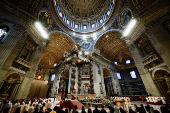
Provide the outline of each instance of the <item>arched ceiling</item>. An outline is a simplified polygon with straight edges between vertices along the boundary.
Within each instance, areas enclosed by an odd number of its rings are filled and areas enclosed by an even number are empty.
[[[50,37],[51,41],[50,42],[45,49],[41,57],[41,59],[39,63],[40,66],[45,67],[54,67],[54,64],[57,63],[57,64],[61,63],[61,58],[62,58],[65,51],[68,52],[70,52],[75,44],[71,38],[66,35],[65,34],[56,32],[56,33],[51,34]]]
[[[129,59],[131,60],[132,58],[130,53],[126,46],[125,42],[124,42],[120,39],[121,37],[121,33],[117,31],[110,31],[106,33],[99,38],[95,45],[95,49],[96,48],[100,50],[100,54],[104,56],[102,57],[104,57],[113,62],[115,61],[120,62],[124,61],[126,58],[126,60]]]
[[[111,1],[109,0],[61,0],[61,4],[63,7],[65,11],[65,12],[70,13],[68,14],[74,17],[74,18],[83,19],[93,18],[96,15],[98,15],[103,12],[104,9],[106,5],[107,4]]]

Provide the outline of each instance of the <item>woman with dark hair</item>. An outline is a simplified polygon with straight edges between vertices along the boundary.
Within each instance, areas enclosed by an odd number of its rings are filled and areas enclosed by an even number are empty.
[[[43,107],[40,107],[39,113],[43,113]]]
[[[72,113],[78,113],[77,109],[77,105],[75,105]]]
[[[154,113],[161,113],[157,110],[154,110]]]
[[[136,113],[131,109],[129,109],[129,113]]]
[[[68,113],[68,109],[65,109],[65,113]]]
[[[34,108],[34,112],[32,113],[38,113],[39,109],[38,108],[39,105],[37,103],[35,110]]]
[[[21,107],[18,107],[15,112],[16,113],[20,113],[21,111]]]
[[[109,109],[108,113],[114,113],[114,108],[110,106],[108,107]]]
[[[91,109],[89,107],[88,112],[88,113],[92,113]]]
[[[86,113],[84,106],[82,106],[82,110],[81,113]]]
[[[120,109],[119,109],[121,113],[126,113],[120,106]]]

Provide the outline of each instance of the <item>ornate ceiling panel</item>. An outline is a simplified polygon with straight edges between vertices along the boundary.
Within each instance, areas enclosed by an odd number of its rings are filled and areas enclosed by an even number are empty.
[[[9,2],[20,8],[28,13],[32,14],[36,14],[35,13],[41,4],[43,2],[40,0],[8,0]]]
[[[43,53],[41,57],[41,59],[39,65],[43,67],[54,67],[54,64],[57,63],[57,64],[61,63],[61,58],[62,58],[65,51],[68,52],[70,52],[72,49],[74,45],[74,43],[72,39],[66,35],[62,33],[54,33],[50,36],[51,40],[49,44],[48,44]]]
[[[104,56],[106,58],[113,62],[115,61],[120,62],[125,60],[123,59],[127,59],[126,58],[131,60],[131,58],[132,60],[131,55],[127,48],[125,43],[120,39],[121,35],[122,34],[117,31],[111,31],[109,32],[108,32],[101,36],[97,42],[96,41],[95,48],[96,48],[100,50],[100,54]]]

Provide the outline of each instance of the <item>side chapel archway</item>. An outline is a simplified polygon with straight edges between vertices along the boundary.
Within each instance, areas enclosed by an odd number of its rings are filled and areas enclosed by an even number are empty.
[[[170,92],[170,74],[167,70],[163,69],[157,69],[159,70],[155,70],[153,73],[153,78],[154,82],[158,89],[161,95],[161,96],[165,97],[169,96]]]

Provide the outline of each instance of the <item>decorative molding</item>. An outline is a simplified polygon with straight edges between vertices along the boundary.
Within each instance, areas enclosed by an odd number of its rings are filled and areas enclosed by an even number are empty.
[[[14,72],[25,75],[26,73],[26,72],[17,68],[11,66],[9,70],[9,71],[12,70]]]

